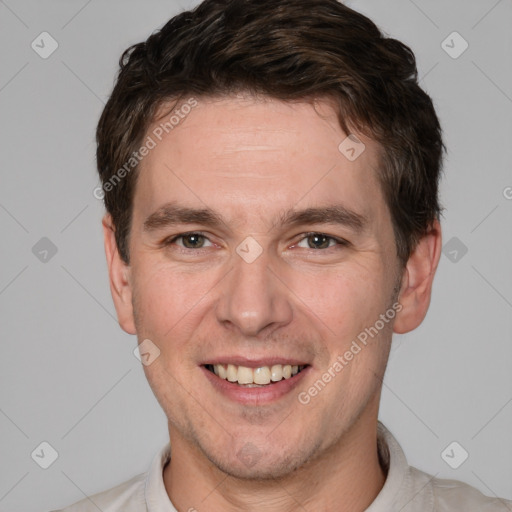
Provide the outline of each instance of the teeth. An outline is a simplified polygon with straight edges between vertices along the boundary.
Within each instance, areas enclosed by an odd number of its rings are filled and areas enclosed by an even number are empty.
[[[227,380],[231,382],[236,382],[238,378],[238,368],[232,364],[228,364],[227,369]]]
[[[217,368],[217,375],[221,378],[225,380],[227,379],[227,371],[223,365],[215,365],[215,368]]]
[[[273,365],[271,369],[271,380],[274,382],[282,380],[283,376],[283,369],[282,365]]]
[[[238,379],[237,379],[239,384],[250,384],[254,383],[254,373],[252,369],[245,367],[240,366],[239,368],[238,366]]]
[[[266,366],[260,367],[255,369],[242,366],[216,364],[208,366],[218,376],[225,380],[250,387],[255,384],[258,385],[266,385],[272,382],[277,382],[283,379],[288,379],[301,371],[305,366],[291,365],[273,365],[272,367]]]
[[[254,370],[253,371],[253,380],[255,384],[265,385],[270,383],[271,381],[271,372],[269,368],[267,367],[261,367]]]

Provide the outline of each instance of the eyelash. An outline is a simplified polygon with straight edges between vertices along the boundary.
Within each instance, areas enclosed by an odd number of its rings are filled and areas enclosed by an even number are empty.
[[[210,239],[202,232],[198,231],[188,232],[179,234],[165,239],[162,243],[163,246],[168,246],[174,244],[178,239],[183,238],[187,236],[194,235],[199,235],[203,237],[208,240]],[[198,252],[206,248],[201,247],[197,249],[192,249],[184,247],[178,246],[180,250],[185,252],[192,251]]]
[[[303,233],[298,241],[294,243],[294,246],[311,236],[318,235],[322,237],[326,237],[329,241],[334,241],[337,245],[346,247],[351,244],[346,240],[319,232],[313,231],[315,232],[309,232]],[[174,244],[178,240],[190,235],[198,235],[204,237],[206,240],[211,241],[206,234],[200,231],[192,231],[183,233],[167,238],[162,242],[162,246],[168,246]],[[202,247],[195,249],[178,246],[180,251],[187,252],[191,251],[198,252],[208,248]],[[326,251],[327,249],[331,249],[336,246],[330,246],[324,249],[318,249],[308,248],[308,250],[317,252],[318,251]]]
[[[336,242],[337,245],[346,247],[350,244],[348,241],[341,238],[336,237],[320,232],[308,232],[301,235],[302,236],[295,245],[311,236],[316,235],[327,238],[328,240]],[[314,251],[325,251],[326,249],[316,249],[308,248],[309,250]],[[330,246],[326,248],[331,249],[336,246]]]

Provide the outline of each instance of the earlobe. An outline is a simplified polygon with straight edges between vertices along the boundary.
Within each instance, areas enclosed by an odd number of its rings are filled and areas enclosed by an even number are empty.
[[[408,260],[402,278],[402,284],[398,300],[403,307],[397,316],[394,325],[394,332],[401,334],[408,332],[418,327],[425,317],[429,307],[434,276],[440,259],[442,240],[440,223],[436,220],[431,225],[427,233],[420,239]]]
[[[130,334],[136,334],[133,311],[132,298],[132,291],[130,279],[130,266],[125,263],[120,256],[115,238],[115,227],[112,221],[110,214],[106,214],[102,220],[105,250],[109,274],[110,287],[112,296],[116,310],[119,323],[122,329]]]

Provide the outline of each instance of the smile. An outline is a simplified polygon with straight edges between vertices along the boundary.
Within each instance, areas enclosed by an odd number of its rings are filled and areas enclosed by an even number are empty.
[[[294,376],[301,372],[307,365],[276,364],[271,366],[264,366],[253,368],[231,364],[206,364],[205,368],[216,375],[221,379],[247,387],[255,387],[266,386]]]

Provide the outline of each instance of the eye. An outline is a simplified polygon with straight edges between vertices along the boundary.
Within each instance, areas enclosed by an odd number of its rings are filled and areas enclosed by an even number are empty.
[[[334,246],[339,245],[347,245],[348,243],[344,240],[332,237],[322,233],[307,233],[305,237],[300,240],[297,244],[298,247],[310,249],[327,249]]]
[[[201,233],[197,232],[191,232],[189,233],[183,233],[165,241],[165,245],[175,244],[186,249],[199,249],[213,245],[207,237]]]

